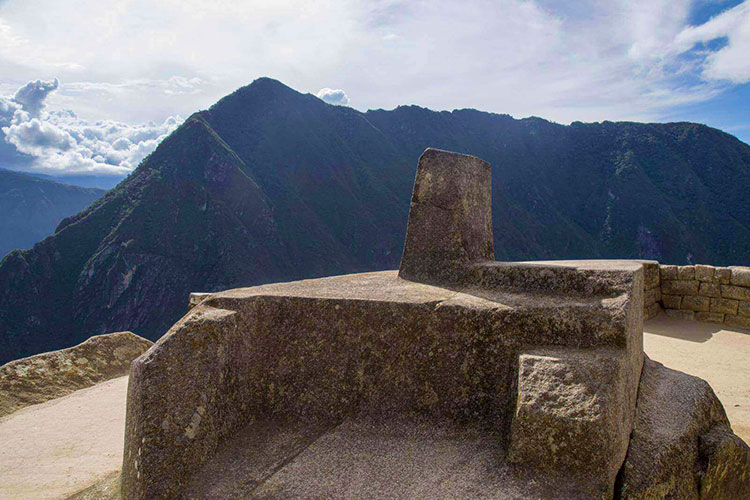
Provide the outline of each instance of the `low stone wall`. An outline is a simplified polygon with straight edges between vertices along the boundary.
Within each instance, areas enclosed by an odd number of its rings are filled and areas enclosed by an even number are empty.
[[[640,261],[643,265],[644,275],[644,320],[652,318],[658,315],[661,311],[660,264],[655,261]]]
[[[119,332],[109,334],[94,336],[82,343],[69,348],[40,354],[12,361],[0,367],[0,418],[28,406],[41,403],[64,396],[73,392],[129,373],[131,362],[149,349],[153,343],[130,332]]]
[[[658,264],[654,261],[644,261],[644,318],[648,319],[658,315],[661,309],[669,316],[687,320],[695,320],[723,324],[733,328],[750,329],[750,267],[737,266],[721,267],[706,265],[694,265],[682,266]]]

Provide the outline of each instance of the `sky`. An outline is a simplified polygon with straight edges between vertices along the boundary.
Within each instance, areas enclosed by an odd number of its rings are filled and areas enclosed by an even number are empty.
[[[750,144],[750,0],[465,0],[461,2],[438,0],[43,0],[0,0],[0,167],[57,174],[125,175],[187,116],[261,76],[273,77],[300,91],[312,93],[330,103],[364,110],[414,104],[440,110],[471,108],[523,117],[537,116],[565,124],[575,121],[693,121],[717,127]]]

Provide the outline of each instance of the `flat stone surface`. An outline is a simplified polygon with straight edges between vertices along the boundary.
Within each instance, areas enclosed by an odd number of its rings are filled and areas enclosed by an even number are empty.
[[[382,271],[272,284],[243,288],[212,294],[202,300],[213,299],[246,299],[259,296],[275,296],[326,299],[340,299],[376,302],[394,302],[412,304],[423,304],[436,303],[453,299],[468,301],[485,308],[495,308],[499,306],[516,307],[561,304],[581,305],[597,303],[606,297],[598,296],[586,297],[566,296],[556,293],[546,293],[542,290],[529,292],[473,289],[469,287],[457,290],[423,284],[398,278],[398,271]],[[596,270],[634,271],[639,267],[627,261],[579,261],[580,265],[576,266],[573,262],[560,263],[556,262],[529,263],[561,268]]]
[[[723,405],[735,433],[750,444],[750,362],[750,332],[731,329],[721,325],[691,321],[685,321],[661,315],[644,323],[644,349],[648,356],[670,368],[682,371],[708,381]]]
[[[7,500],[61,499],[67,497],[102,479],[118,472],[122,464],[126,396],[128,376],[116,378],[44,403],[30,406],[0,419],[0,498]]]
[[[239,476],[211,476],[210,489],[204,485],[195,490],[188,488],[187,498],[340,498],[481,498],[512,499],[543,498],[582,498],[564,479],[545,481],[539,476],[532,480],[520,478],[507,463],[497,436],[479,430],[457,429],[447,422],[445,427],[404,422],[375,423],[364,420],[353,420],[328,428],[313,441],[290,447],[288,455],[281,457],[265,438],[258,439],[256,423],[239,433],[239,442],[254,442],[255,448],[242,447],[241,458],[253,478],[264,476],[260,482],[238,480]],[[260,436],[277,435],[281,441],[290,436],[301,436],[305,429],[268,424],[259,424],[267,428]],[[237,458],[227,462],[226,457],[215,457],[203,470],[232,468],[237,464]],[[205,492],[211,489],[218,492],[232,492],[238,496],[214,496]],[[280,465],[269,471],[267,458],[273,455]],[[309,427],[306,432],[310,435],[319,434],[319,430]]]
[[[631,260],[609,259],[593,259],[591,260],[565,260],[543,261],[525,261],[513,263],[519,265],[539,265],[561,267],[567,267],[580,270],[611,271],[636,271],[641,265],[639,261]]]
[[[333,429],[336,425],[290,423],[284,424],[267,421],[257,421],[248,425],[236,433],[216,455],[195,474],[185,489],[183,495],[186,499],[205,500],[222,500],[228,498],[247,498],[261,485],[278,471],[285,467],[323,435]]]

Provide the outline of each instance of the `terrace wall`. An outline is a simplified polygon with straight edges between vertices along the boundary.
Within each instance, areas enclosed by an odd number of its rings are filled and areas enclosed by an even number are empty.
[[[669,316],[687,320],[695,320],[723,324],[730,327],[750,330],[750,267],[741,266],[719,267],[708,265],[696,265],[680,266],[659,264],[653,261],[646,261],[644,265],[645,282],[644,305],[644,318],[648,319],[657,315],[662,309]]]

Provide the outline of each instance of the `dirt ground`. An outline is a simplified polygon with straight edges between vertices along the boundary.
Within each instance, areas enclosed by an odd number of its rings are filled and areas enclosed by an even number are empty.
[[[121,466],[125,413],[127,377],[120,377],[51,401],[26,408],[0,419],[0,499],[64,499],[97,482],[116,485],[117,472]],[[649,357],[668,366],[707,379],[723,403],[735,432],[750,444],[750,332],[726,330],[721,325],[677,320],[661,315],[645,323],[644,346]],[[93,498],[103,493],[92,492]]]
[[[28,407],[0,419],[0,500],[20,499],[56,499],[65,498],[110,475],[121,467],[124,433],[127,377],[119,377],[54,400]]]
[[[644,350],[651,358],[671,368],[685,372],[707,380],[723,404],[735,433],[750,444],[750,331],[726,329],[723,325],[674,319],[662,314],[646,322],[644,326]]]

